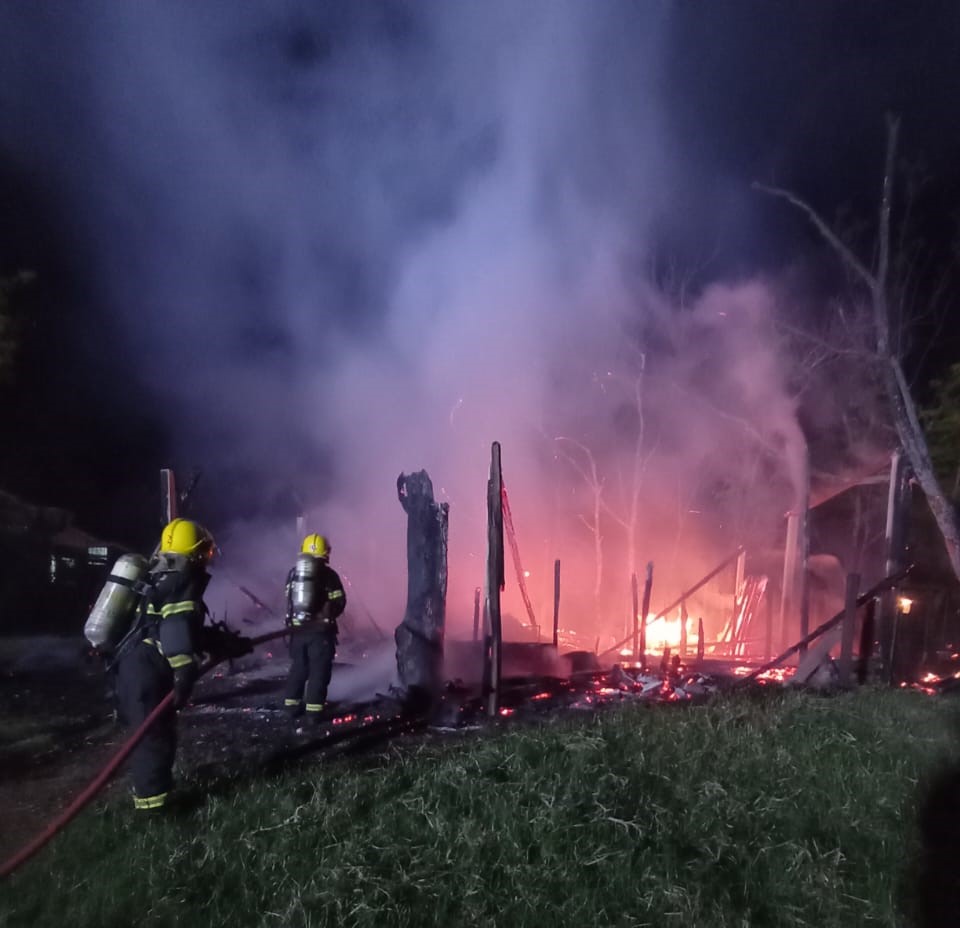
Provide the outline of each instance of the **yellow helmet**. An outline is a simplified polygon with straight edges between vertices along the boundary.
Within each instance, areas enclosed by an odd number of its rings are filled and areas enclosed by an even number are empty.
[[[331,548],[328,539],[324,536],[316,533],[312,533],[304,538],[301,549],[301,553],[312,555],[316,557],[325,558],[329,557]]]
[[[209,560],[214,553],[215,545],[213,537],[207,530],[197,523],[186,519],[177,518],[172,521],[163,529],[159,549],[160,553],[169,553],[198,558],[203,561]]]

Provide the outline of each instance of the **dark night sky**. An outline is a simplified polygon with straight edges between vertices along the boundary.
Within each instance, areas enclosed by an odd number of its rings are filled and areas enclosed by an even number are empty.
[[[814,268],[831,264],[812,231],[785,206],[748,191],[753,179],[786,186],[801,193],[828,218],[847,205],[855,215],[873,216],[882,166],[885,110],[902,114],[902,157],[925,164],[931,182],[917,209],[922,228],[934,247],[944,247],[960,216],[960,66],[960,5],[954,0],[871,2],[864,0],[719,0],[671,6],[662,42],[659,92],[665,103],[665,126],[690,166],[653,223],[659,247],[691,263],[713,254],[706,278],[776,270],[802,259]],[[75,147],[77,159],[92,157],[84,85],[58,79],[56,60],[71,45],[73,24],[60,3],[10,4],[0,14],[0,83],[19,88],[20,100],[0,97],[8,116],[0,124],[0,272],[32,268],[38,280],[25,299],[29,322],[18,382],[6,390],[0,415],[5,444],[0,484],[39,502],[66,505],[91,530],[131,539],[134,526],[154,517],[156,473],[175,453],[170,419],[141,375],[151,341],[121,342],[100,297],[99,268],[78,199],[64,187],[43,147],[51,145],[49,132],[22,132],[24,122],[58,126],[60,145]],[[295,2],[278,26],[289,59],[320,59],[358,29],[348,11],[319,20],[298,16]],[[349,287],[374,286],[371,267],[354,261],[346,244],[342,253],[323,256]],[[251,489],[240,471],[233,489],[208,505],[243,507]],[[384,13],[386,42],[411,42],[402,16]],[[945,337],[928,370],[960,357],[956,337]],[[7,53],[25,37],[48,53],[41,62]],[[271,331],[252,328],[248,350],[270,351]],[[361,293],[349,325],[363,326],[365,300]],[[184,350],[202,365],[203,347],[185,344]],[[256,77],[260,52],[252,49],[248,69]],[[144,218],[149,222],[151,189],[144,189]],[[444,197],[437,193],[431,208],[443,212]],[[118,261],[131,258],[118,247]],[[629,100],[631,86],[618,88]],[[475,158],[483,160],[482,139]]]

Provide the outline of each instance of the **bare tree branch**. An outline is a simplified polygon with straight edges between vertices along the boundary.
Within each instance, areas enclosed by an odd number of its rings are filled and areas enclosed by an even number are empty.
[[[790,191],[754,182],[752,188],[773,196],[783,198],[806,214],[808,218],[827,241],[841,256],[846,263],[863,281],[872,291],[876,289],[877,279],[839,238],[812,208]]]

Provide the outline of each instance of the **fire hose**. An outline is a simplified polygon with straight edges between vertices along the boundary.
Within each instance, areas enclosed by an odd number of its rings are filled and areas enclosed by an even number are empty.
[[[152,726],[173,704],[174,694],[172,689],[150,713],[89,784],[62,813],[50,822],[43,830],[0,866],[0,879],[7,877],[44,847],[53,837],[67,826],[99,793],[148,732]],[[289,634],[291,629],[285,628],[250,639],[250,645],[254,647]],[[229,658],[229,654],[221,657],[209,658],[200,666],[198,678]]]

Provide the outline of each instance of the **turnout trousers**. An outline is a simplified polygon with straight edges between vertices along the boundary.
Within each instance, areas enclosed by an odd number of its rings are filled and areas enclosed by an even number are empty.
[[[301,630],[294,628],[291,635],[290,650],[292,661],[285,694],[285,707],[295,713],[305,706],[307,713],[319,713],[324,709],[336,650],[337,638],[336,629],[309,629]]]
[[[133,646],[121,659],[118,665],[116,683],[120,717],[124,723],[136,729],[173,687],[173,673],[167,661],[153,645],[141,642]],[[173,784],[172,770],[177,748],[176,711],[171,705],[153,724],[147,733],[130,755],[129,764],[133,779],[135,808],[152,809],[162,807]]]

